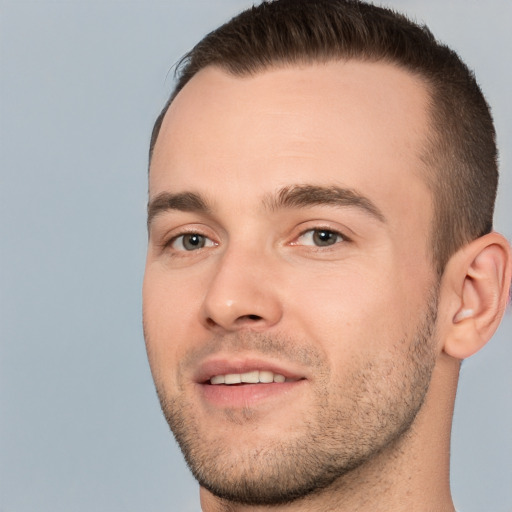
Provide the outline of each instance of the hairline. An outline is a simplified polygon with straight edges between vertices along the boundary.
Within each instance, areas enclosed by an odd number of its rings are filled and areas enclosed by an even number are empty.
[[[269,71],[290,68],[296,68],[341,62],[356,62],[373,64],[382,63],[400,70],[417,79],[425,88],[429,99],[434,103],[433,85],[425,74],[420,71],[415,72],[397,60],[385,55],[379,56],[351,55],[336,55],[325,55],[311,56],[305,55],[297,57],[290,56],[286,58],[275,59],[268,63],[258,63],[249,68],[241,69],[223,62],[212,62],[198,69],[183,83],[177,83],[171,95],[154,124],[150,147],[148,171],[150,171],[153,152],[164,120],[171,105],[181,92],[196,75],[207,69],[217,69],[235,78],[253,77]],[[184,61],[185,57],[177,63],[175,69],[177,75]],[[433,120],[428,108],[429,120]],[[430,123],[428,126],[433,129]]]

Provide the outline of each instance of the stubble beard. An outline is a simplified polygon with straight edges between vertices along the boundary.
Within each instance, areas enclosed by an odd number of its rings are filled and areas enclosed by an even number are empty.
[[[193,408],[182,395],[169,396],[157,381],[156,386],[163,412],[190,469],[199,484],[219,498],[246,505],[278,505],[304,498],[342,481],[343,477],[372,460],[382,452],[398,443],[407,433],[422,405],[428,389],[436,358],[435,344],[436,298],[429,301],[413,338],[399,340],[384,361],[361,361],[358,367],[352,367],[342,383],[334,384],[323,356],[310,347],[297,348],[297,344],[289,340],[248,333],[228,342],[238,349],[245,347],[307,364],[316,368],[315,408],[306,412],[308,416],[293,436],[285,435],[280,439],[270,439],[263,445],[246,445],[243,450],[234,450],[228,436],[222,439],[206,440],[205,431],[208,427],[199,421]],[[244,421],[250,426],[253,414],[248,408],[231,416],[228,411],[225,419],[237,428],[244,428]]]

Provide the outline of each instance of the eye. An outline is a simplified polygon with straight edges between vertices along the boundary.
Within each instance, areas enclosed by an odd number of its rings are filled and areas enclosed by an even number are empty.
[[[171,248],[177,251],[193,251],[207,247],[211,247],[216,244],[211,240],[205,236],[198,233],[186,233],[172,239],[169,244]]]
[[[297,240],[298,244],[303,245],[311,246],[312,245],[319,247],[326,247],[331,246],[342,241],[347,240],[343,235],[335,231],[324,229],[310,229],[301,234]]]

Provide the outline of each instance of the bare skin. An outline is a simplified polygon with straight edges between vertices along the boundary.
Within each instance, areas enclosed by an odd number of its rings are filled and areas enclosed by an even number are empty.
[[[478,239],[452,257],[440,284],[435,274],[429,245],[432,211],[430,192],[422,178],[422,155],[428,134],[427,93],[421,81],[390,65],[350,61],[269,70],[251,77],[234,77],[214,67],[203,70],[181,91],[166,115],[154,153],[150,176],[150,236],[144,287],[144,325],[149,360],[163,410],[200,484],[203,512],[310,511],[383,511],[454,512],[449,487],[449,450],[451,421],[460,361],[480,348],[491,337],[503,313],[511,271],[509,245],[496,233]],[[278,375],[275,382],[232,386],[227,380],[257,371]],[[299,490],[322,483],[301,495]]]

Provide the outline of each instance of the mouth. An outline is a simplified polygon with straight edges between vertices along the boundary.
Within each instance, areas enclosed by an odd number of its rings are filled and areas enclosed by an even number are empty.
[[[205,384],[220,385],[227,385],[229,386],[243,384],[266,384],[275,383],[294,382],[302,379],[300,378],[288,378],[281,374],[268,370],[254,370],[242,373],[231,373],[215,375],[210,378]]]
[[[247,360],[229,361],[217,359],[202,364],[196,379],[202,396],[210,406],[234,408],[241,407],[255,406],[264,402],[279,400],[284,400],[287,395],[297,389],[307,380],[305,376],[296,371],[278,364],[253,360]]]

